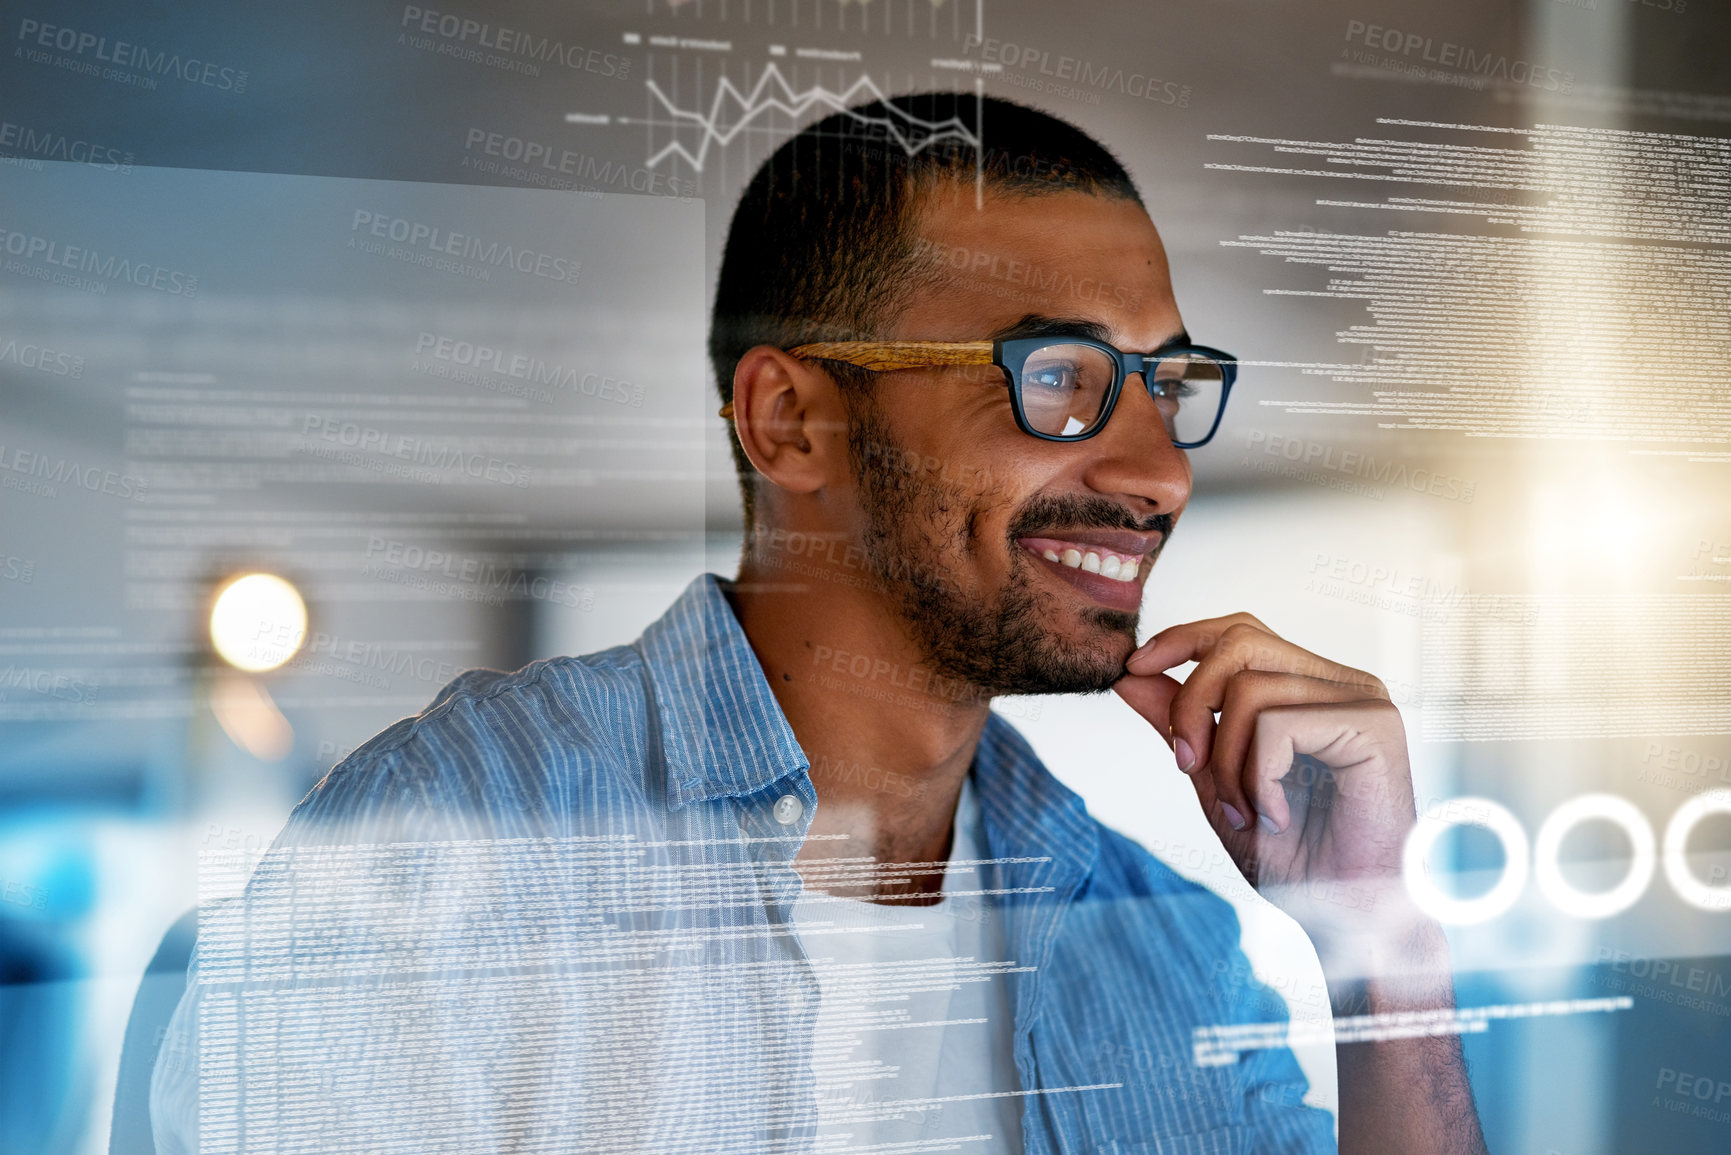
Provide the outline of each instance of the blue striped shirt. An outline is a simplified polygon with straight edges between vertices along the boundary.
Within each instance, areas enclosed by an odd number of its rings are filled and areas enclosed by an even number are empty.
[[[819,989],[789,917],[802,888],[793,866],[817,803],[808,762],[715,578],[703,576],[631,647],[538,662],[512,673],[471,670],[446,687],[423,713],[395,724],[344,760],[302,802],[242,895],[205,912],[187,990],[156,1062],[151,1103],[160,1150],[240,1150],[264,1131],[280,1142],[303,1131],[310,1149],[341,1150],[383,1126],[402,1149],[793,1152],[811,1150],[817,1124],[809,1065]],[[983,879],[1003,928],[1025,1151],[1214,1154],[1334,1150],[1331,1115],[1302,1103],[1308,1085],[1288,1049],[1251,1050],[1228,1064],[1198,1066],[1192,1051],[1197,1027],[1284,1020],[1284,1004],[1251,976],[1230,905],[1092,818],[1007,722],[989,717],[971,771],[989,865]]]

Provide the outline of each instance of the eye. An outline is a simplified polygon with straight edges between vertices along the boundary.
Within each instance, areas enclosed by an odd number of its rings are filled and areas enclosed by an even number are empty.
[[[1027,385],[1050,393],[1073,392],[1078,386],[1078,373],[1074,364],[1053,361],[1036,367],[1032,367],[1023,375]]]
[[[1170,401],[1177,403],[1196,395],[1198,390],[1195,384],[1183,377],[1175,376],[1156,376],[1151,383],[1151,390],[1157,401]]]
[[[1099,417],[1113,381],[1114,363],[1106,353],[1094,347],[1071,342],[1058,342],[1035,350],[1025,361],[1020,378],[1020,396],[1025,420],[1038,432],[1069,438],[1089,428]]]

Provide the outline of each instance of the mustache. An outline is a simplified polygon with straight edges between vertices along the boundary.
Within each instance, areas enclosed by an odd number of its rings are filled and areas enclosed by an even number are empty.
[[[1032,498],[1017,512],[1009,528],[1009,537],[1038,536],[1040,530],[1070,528],[1094,528],[1160,533],[1162,550],[1174,527],[1174,517],[1166,512],[1139,518],[1118,503],[1102,498],[1051,495]]]

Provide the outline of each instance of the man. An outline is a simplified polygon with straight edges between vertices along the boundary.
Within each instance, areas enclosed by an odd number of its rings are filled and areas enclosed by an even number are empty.
[[[1135,645],[1142,585],[1191,493],[1187,456],[1217,428],[1236,366],[1183,331],[1159,237],[1123,167],[1073,126],[1007,102],[931,94],[843,112],[802,131],[765,162],[735,212],[717,289],[710,345],[745,494],[747,544],[736,583],[702,577],[632,648],[464,677],[339,766],[305,799],[242,898],[206,917],[189,988],[158,1062],[152,1103],[163,1149],[240,1149],[249,1133],[334,1150],[389,1141],[406,1149],[658,1151],[1314,1151],[1335,1142],[1288,1050],[1267,1044],[1199,1062],[1207,1028],[1280,1020],[1279,1004],[1248,975],[1230,908],[1090,817],[988,704],[997,694],[1118,692],[1166,742],[1245,877],[1294,914],[1315,942],[1338,1009],[1358,1015],[1451,1007],[1446,943],[1399,888],[1400,851],[1415,814],[1400,719],[1378,680],[1285,643],[1249,615],[1171,626]],[[1456,1040],[1443,1036],[1341,1046],[1340,1147],[1368,1153],[1483,1150]]]

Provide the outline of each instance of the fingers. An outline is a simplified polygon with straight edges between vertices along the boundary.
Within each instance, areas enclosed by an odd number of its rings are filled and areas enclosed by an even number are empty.
[[[1159,632],[1137,649],[1127,660],[1127,668],[1133,673],[1151,673],[1165,670],[1189,661],[1198,660],[1212,649],[1216,641],[1233,625],[1243,625],[1273,636],[1273,632],[1247,612],[1224,617],[1173,626]]]
[[[1325,766],[1333,787],[1328,806],[1384,801],[1399,807],[1399,784],[1405,782],[1405,733],[1397,708],[1380,698],[1271,706],[1260,711],[1238,776],[1241,786],[1265,832],[1276,835],[1291,827],[1291,805],[1284,783],[1298,758],[1306,755]],[[1397,773],[1387,781],[1366,777],[1363,772],[1376,765]],[[1320,782],[1308,781],[1300,785],[1313,790]],[[1310,799],[1301,797],[1301,804],[1308,806]]]
[[[1148,676],[1126,676],[1113,685],[1113,689],[1127,704],[1152,725],[1162,738],[1171,743],[1170,704],[1182,684],[1165,674],[1155,674]]]
[[[1285,673],[1350,687],[1358,698],[1387,698],[1386,688],[1374,676],[1320,657],[1272,633],[1247,614],[1173,627],[1155,636],[1126,663],[1131,673],[1147,675],[1190,660],[1198,663],[1170,705],[1171,741],[1176,751],[1181,740],[1194,757],[1192,768],[1210,763],[1215,736],[1215,716],[1223,711],[1230,682],[1245,671]]]
[[[1130,673],[1149,674],[1166,670],[1190,661],[1203,662],[1211,657],[1233,656],[1239,658],[1241,667],[1284,671],[1365,687],[1367,697],[1387,697],[1386,688],[1370,673],[1322,658],[1280,637],[1250,614],[1242,614],[1173,626],[1156,634],[1130,655],[1125,664]]]
[[[1128,675],[1114,684],[1112,689],[1171,744],[1169,714],[1170,703],[1181,688],[1182,683],[1164,674],[1155,674],[1147,676]],[[1206,774],[1190,774],[1190,779],[1204,814],[1218,833],[1233,825],[1223,812],[1215,792],[1212,778]],[[1188,749],[1174,747],[1174,755],[1181,769],[1188,773],[1198,768],[1194,756]]]
[[[1281,778],[1291,764],[1292,749],[1286,735],[1296,717],[1302,717],[1314,707],[1363,701],[1363,694],[1358,688],[1292,674],[1242,670],[1227,683],[1211,757],[1205,766],[1223,803],[1234,808],[1226,813],[1228,824],[1239,830],[1265,817],[1284,829],[1290,817],[1283,791],[1268,784]],[[1258,775],[1275,764],[1280,768],[1271,779]],[[1283,750],[1286,760],[1279,763]]]
[[[1292,826],[1291,806],[1281,782],[1294,766],[1297,754],[1291,732],[1278,724],[1278,707],[1265,712],[1270,723],[1264,724],[1260,716],[1247,752],[1241,778],[1255,815],[1247,820],[1256,822],[1267,834],[1279,834]]]
[[[1335,768],[1340,746],[1371,731],[1392,729],[1377,719],[1385,712],[1393,716],[1392,738],[1404,759],[1404,733],[1384,685],[1371,674],[1325,659],[1277,636],[1255,617],[1243,613],[1174,626],[1159,632],[1126,661],[1127,675],[1113,688],[1168,740],[1180,768],[1190,774],[1205,812],[1213,823],[1241,832],[1258,823],[1270,834],[1290,827],[1293,813],[1281,783],[1299,754],[1314,754]],[[1189,661],[1197,665],[1182,684],[1162,672]]]
[[[1195,658],[1198,663],[1171,704],[1172,744],[1183,740],[1196,757],[1191,768],[1208,765],[1212,761],[1216,727],[1215,716],[1223,712],[1231,679],[1247,670],[1281,670],[1283,648],[1296,648],[1255,625],[1235,621],[1219,633]],[[1207,635],[1194,635],[1198,641]],[[1236,807],[1238,801],[1228,799]]]

